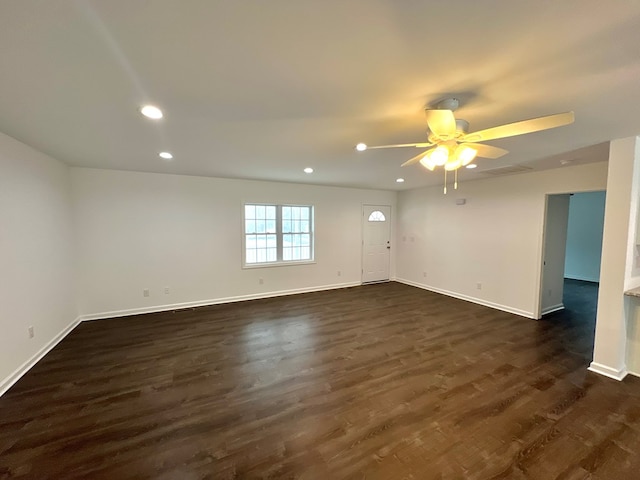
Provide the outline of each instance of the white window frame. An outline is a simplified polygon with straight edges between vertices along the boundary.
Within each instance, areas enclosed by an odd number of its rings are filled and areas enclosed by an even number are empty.
[[[315,263],[315,233],[314,229],[315,217],[314,205],[265,203],[255,202],[247,202],[242,204],[242,267],[247,269],[294,265],[311,264]],[[275,261],[255,262],[247,263],[247,236],[252,234],[247,234],[246,221],[246,206],[253,206],[276,207],[276,243],[277,257]],[[283,218],[282,211],[283,207],[300,207],[309,209],[309,239],[310,258],[299,260],[283,260],[283,236],[290,233],[283,233]],[[306,232],[290,232],[293,233],[308,233]],[[273,235],[273,233],[268,234]]]

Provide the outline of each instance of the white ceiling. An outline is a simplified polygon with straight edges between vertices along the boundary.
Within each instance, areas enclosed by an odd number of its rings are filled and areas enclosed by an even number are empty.
[[[425,141],[424,106],[454,94],[462,103],[455,116],[469,120],[472,130],[574,109],[577,122],[557,129],[488,143],[509,149],[510,154],[498,160],[479,159],[477,172],[463,171],[464,179],[482,178],[482,170],[521,163],[541,168],[559,167],[562,157],[576,163],[606,159],[606,147],[582,148],[640,133],[640,2],[633,0],[440,1],[414,0],[95,0],[0,0],[0,130],[71,165],[130,170],[394,189],[441,183],[441,172],[429,172],[418,166],[401,168],[400,163],[416,154],[415,149],[355,152],[352,146],[361,141],[372,145]],[[136,109],[148,101],[163,108],[166,117],[157,123],[143,118]],[[159,160],[158,151],[173,151],[173,161]],[[308,165],[316,170],[311,176],[301,172]],[[407,179],[402,186],[394,182],[399,175]]]

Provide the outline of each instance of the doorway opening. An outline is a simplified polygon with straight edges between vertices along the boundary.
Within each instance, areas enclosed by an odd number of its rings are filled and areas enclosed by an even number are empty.
[[[546,202],[543,243],[541,285],[540,292],[539,317],[567,308],[583,311],[586,306],[593,305],[593,316],[595,321],[600,270],[604,219],[605,191],[597,191],[563,194],[547,195]],[[577,300],[581,299],[583,306]]]

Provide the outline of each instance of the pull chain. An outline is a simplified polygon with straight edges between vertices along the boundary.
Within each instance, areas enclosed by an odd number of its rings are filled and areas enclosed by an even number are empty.
[[[455,173],[454,188],[455,189],[457,190],[458,186],[457,177],[458,179],[458,169],[456,169],[454,173]]]
[[[445,168],[444,173],[444,194],[447,194],[447,171]]]

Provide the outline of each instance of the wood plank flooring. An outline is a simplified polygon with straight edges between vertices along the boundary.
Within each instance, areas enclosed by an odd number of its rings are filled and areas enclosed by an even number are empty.
[[[390,283],[178,311],[83,323],[0,399],[0,478],[51,479],[365,479],[638,479],[640,470],[640,379],[611,380],[586,371],[592,352],[595,302],[583,300],[582,290],[594,287],[578,282],[570,286],[567,302],[572,308],[538,322],[399,284]]]

